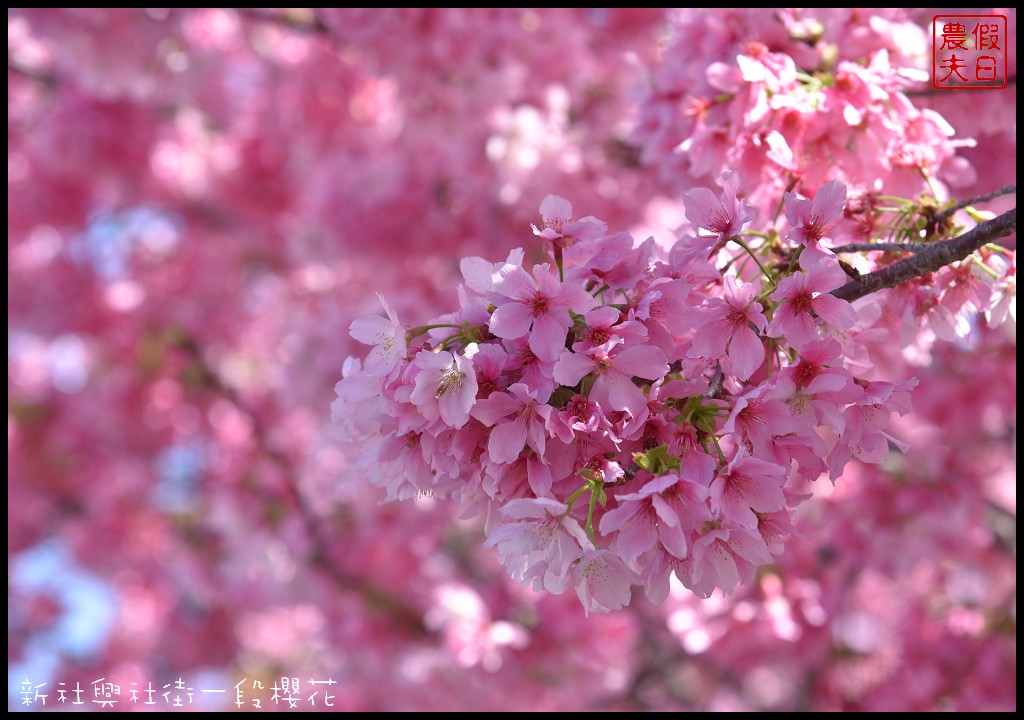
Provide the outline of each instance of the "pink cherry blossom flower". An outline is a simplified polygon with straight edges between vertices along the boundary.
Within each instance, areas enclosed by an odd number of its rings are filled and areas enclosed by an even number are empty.
[[[568,508],[565,504],[549,498],[520,498],[511,500],[500,509],[500,513],[511,520],[490,532],[484,544],[486,548],[497,547],[499,559],[513,578],[538,591],[544,589],[559,595],[568,588],[570,566],[581,554],[581,548],[593,548],[592,544],[576,520],[566,515]]]
[[[637,492],[615,496],[619,505],[605,513],[600,522],[600,531],[604,536],[616,533],[613,543],[615,550],[628,563],[659,544],[663,549],[681,560],[687,556],[690,535],[704,522],[712,518],[707,506],[708,490],[703,486],[672,473],[650,480]]]
[[[588,327],[583,332],[580,340],[573,344],[573,349],[580,353],[596,346],[608,343],[617,344],[639,341],[647,337],[647,330],[640,322],[629,320],[620,321],[622,314],[618,309],[606,306],[588,312],[583,318]]]
[[[588,216],[572,222],[572,205],[567,199],[549,193],[541,202],[540,210],[543,221],[543,229],[538,229],[536,225],[531,225],[534,234],[552,242],[557,247],[568,247],[579,241],[587,241],[596,240],[605,234],[607,227],[605,223],[592,216]]]
[[[570,572],[571,582],[587,614],[594,612],[603,613],[621,609],[630,603],[631,596],[631,584],[640,582],[638,577],[617,555],[607,550],[587,550],[573,565]]]
[[[500,345],[494,344],[481,345],[473,357],[473,363],[476,373],[478,389],[478,397],[482,399],[487,397],[496,390],[503,390],[504,386],[501,377],[506,370],[509,362],[509,355]]]
[[[507,392],[492,392],[489,397],[478,401],[473,409],[473,416],[492,429],[488,440],[488,456],[497,463],[507,463],[515,461],[527,444],[540,457],[544,457],[547,434],[545,424],[553,408],[545,403],[535,390],[522,383],[514,383]]]
[[[723,190],[720,196],[716,197],[712,191],[703,187],[691,189],[683,198],[687,219],[697,227],[708,230],[715,235],[715,242],[721,242],[739,234],[744,224],[753,219],[754,214],[744,201],[736,199],[740,181],[738,173],[727,171],[721,174],[721,183]]]
[[[756,527],[758,521],[755,512],[766,513],[780,510],[786,506],[786,500],[782,489],[785,482],[785,472],[779,464],[751,457],[741,448],[724,471],[720,472],[713,481],[710,488],[711,508],[722,518],[735,525]]]
[[[510,299],[497,307],[490,317],[489,328],[494,335],[507,339],[515,339],[529,335],[529,346],[539,359],[554,363],[565,345],[566,335],[573,322],[569,311],[584,314],[595,305],[594,298],[579,285],[571,283],[561,283],[546,264],[536,266],[533,278],[521,266],[506,264],[493,275],[494,292]]]
[[[818,340],[810,343],[801,350],[800,362],[795,366],[786,369],[776,382],[775,387],[767,392],[765,398],[782,400],[788,408],[796,432],[806,437],[819,440],[813,429],[816,425],[827,425],[842,433],[845,423],[840,408],[858,400],[864,391],[855,383],[849,371],[841,367],[830,367],[830,363],[837,362],[840,345],[833,340]]]
[[[785,406],[780,400],[764,397],[768,386],[760,386],[747,395],[737,398],[728,418],[722,428],[723,432],[734,435],[737,439],[753,456],[768,460],[773,460],[773,437],[786,434],[791,431],[791,417]]]
[[[555,366],[553,379],[560,384],[569,387],[575,386],[583,377],[592,372],[597,374],[589,396],[603,407],[630,412],[633,417],[638,417],[644,410],[647,400],[645,394],[631,381],[634,376],[650,380],[662,377],[669,370],[665,355],[659,348],[649,345],[640,345],[609,353],[613,348],[606,344],[592,349],[589,353],[576,353],[565,349]]]
[[[670,452],[679,458],[680,464],[679,474],[687,478],[691,478],[705,487],[709,486],[712,480],[717,463],[717,459],[706,453],[699,442],[696,429],[691,425],[683,423],[672,423],[669,445]]]
[[[607,235],[594,242],[576,244],[565,252],[565,258],[570,278],[583,283],[589,280],[596,282],[598,287],[606,286],[611,290],[632,288],[638,283],[648,268],[653,250],[653,243],[650,239],[636,248],[633,236],[625,232],[620,232]]]
[[[765,354],[764,346],[753,328],[763,333],[768,323],[762,312],[762,305],[754,300],[756,289],[754,285],[743,283],[732,276],[727,276],[724,282],[725,299],[711,298],[701,310],[702,323],[693,338],[689,355],[717,360],[728,354],[727,371],[736,375],[739,380],[746,380],[763,363]]]
[[[381,294],[376,293],[387,315],[386,319],[379,316],[372,316],[356,319],[350,324],[350,335],[359,342],[374,346],[367,356],[364,366],[366,372],[374,376],[387,376],[405,358],[406,350],[405,330],[400,323],[396,314]]]
[[[475,344],[471,344],[463,355],[442,351],[436,352],[424,350],[416,355],[412,365],[419,369],[415,377],[415,386],[410,395],[410,401],[417,406],[426,419],[432,421],[439,417],[445,424],[455,428],[462,428],[469,421],[469,413],[476,402],[478,387],[476,374],[471,359],[472,355],[477,349]]]
[[[1004,323],[1008,317],[1016,321],[1016,277],[1015,254],[1008,259],[995,253],[988,262],[998,274],[998,278],[995,282],[990,299],[990,305],[985,311],[986,319],[990,327],[998,327]]]
[[[766,89],[774,93],[778,93],[796,82],[796,68],[792,57],[785,53],[770,52],[767,46],[760,42],[755,41],[747,44],[742,53],[736,55],[736,61],[744,81],[751,83],[763,83]]]
[[[694,302],[690,296],[691,284],[685,279],[664,277],[656,279],[647,285],[634,299],[634,306],[630,310],[630,318],[638,320],[646,327],[652,342],[668,352],[668,348],[677,345],[672,336],[686,334],[695,324]]]
[[[847,282],[847,275],[835,263],[822,263],[811,267],[807,272],[798,272],[782,280],[770,298],[781,304],[775,309],[773,319],[768,326],[766,334],[771,337],[785,337],[791,346],[798,350],[809,342],[818,338],[813,313],[822,319],[824,323],[838,331],[846,331],[857,322],[857,312],[849,302],[835,297],[829,293]]]
[[[698,596],[708,598],[718,587],[726,594],[732,594],[740,582],[747,582],[752,577],[756,567],[771,563],[773,559],[764,540],[756,529],[749,529],[739,526],[722,524],[718,527],[711,527],[694,542],[686,585]]]
[[[819,243],[830,231],[832,227],[841,217],[846,204],[847,186],[836,179],[821,185],[812,201],[789,191],[785,195],[786,217],[792,227],[786,239],[806,246],[804,268],[829,257],[820,248]]]
[[[552,377],[554,366],[554,361],[545,361],[537,357],[531,349],[527,338],[523,337],[512,340],[504,340],[502,344],[507,352],[508,358],[505,370],[509,383],[520,382],[525,384],[537,392],[538,396],[548,396],[556,389],[556,384]]]
[[[553,412],[549,417],[547,425],[549,432],[563,443],[567,444],[573,442],[577,434],[587,435],[599,433],[606,436],[613,437],[611,424],[605,415],[599,404],[581,395],[574,395],[566,405],[564,410]]]
[[[843,412],[845,424],[841,436],[828,457],[830,478],[834,483],[841,474],[847,462],[853,457],[869,463],[881,463],[889,453],[890,442],[905,452],[908,447],[885,432],[893,412],[905,415],[911,411],[910,391],[918,384],[917,378],[897,383],[873,382],[867,384],[861,397]]]

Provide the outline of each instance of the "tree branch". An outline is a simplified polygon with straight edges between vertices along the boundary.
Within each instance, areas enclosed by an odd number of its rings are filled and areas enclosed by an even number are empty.
[[[853,243],[841,246],[830,248],[836,254],[843,253],[881,251],[888,252],[902,252],[915,253],[929,246],[919,243],[872,243]]]
[[[962,260],[992,240],[1013,234],[1016,230],[1016,207],[991,220],[984,221],[964,234],[954,238],[925,245],[912,257],[901,260],[887,267],[860,277],[833,291],[833,295],[841,299],[852,301],[882,289],[894,287],[912,279],[940,269],[954,262]]]
[[[1004,195],[1017,193],[1015,184],[1005,186],[995,191],[959,202],[952,206],[935,214],[933,220],[936,224],[940,224],[950,217],[956,212],[962,209],[978,203],[986,202]]]
[[[197,342],[185,334],[176,343],[195,363],[209,387],[232,403],[249,421],[257,448],[282,472],[282,484],[299,517],[311,543],[310,565],[325,573],[341,590],[355,593],[362,597],[370,609],[382,613],[398,626],[403,627],[414,636],[429,635],[420,613],[400,597],[387,591],[369,580],[352,574],[338,564],[335,554],[330,551],[331,542],[326,529],[295,481],[297,474],[290,458],[272,443],[261,419],[241,398],[234,388],[227,384],[206,360]]]

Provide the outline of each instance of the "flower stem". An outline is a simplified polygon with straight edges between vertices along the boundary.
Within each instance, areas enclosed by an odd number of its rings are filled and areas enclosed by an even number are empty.
[[[566,515],[571,511],[572,507],[575,502],[589,487],[589,483],[582,486],[575,491],[565,502],[566,506],[567,506]]]
[[[750,247],[738,236],[732,236],[730,239],[742,247],[750,256],[758,266],[768,281],[771,283],[773,282],[770,274]]]

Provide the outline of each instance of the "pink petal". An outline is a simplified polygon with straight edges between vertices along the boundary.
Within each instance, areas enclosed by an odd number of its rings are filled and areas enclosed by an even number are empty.
[[[774,332],[770,328],[768,334],[773,337],[784,336],[792,347],[799,349],[808,343],[819,338],[813,318],[806,312],[797,313],[793,312],[791,303],[785,303],[778,308],[772,325],[778,323]]]
[[[495,291],[508,297],[523,297],[536,288],[533,278],[519,265],[506,263],[500,266],[492,275],[491,282]]]
[[[777,290],[770,295],[771,300],[778,302],[795,297],[803,289],[806,276],[804,273],[796,273],[780,281]]]
[[[527,422],[527,440],[529,445],[539,456],[543,457],[545,453],[547,433],[541,420],[535,416]]]
[[[724,318],[716,317],[701,326],[694,336],[691,345],[690,356],[697,356],[715,359],[722,357],[725,353],[726,346],[729,340],[729,334],[732,326]]]
[[[542,201],[540,205],[540,213],[546,224],[564,223],[571,219],[572,215],[572,205],[567,199],[549,193]]]
[[[727,594],[732,593],[739,581],[739,576],[734,557],[722,541],[714,541],[707,549],[703,558],[704,564],[698,580],[705,585],[713,583],[719,587]]]
[[[527,460],[528,481],[535,494],[542,497],[550,491],[552,485],[553,479],[550,468],[539,458],[532,457]]]
[[[597,377],[592,390],[592,396],[600,403],[616,410],[627,411],[635,418],[646,409],[647,399],[641,390],[633,383],[629,377],[613,369],[610,369]]]
[[[840,330],[847,330],[857,322],[858,315],[851,303],[828,294],[820,295],[812,301],[812,306],[816,313],[831,326]]]
[[[728,354],[731,365],[731,370],[741,381],[749,378],[751,374],[760,367],[764,360],[765,352],[763,344],[756,334],[748,328],[742,328],[734,334],[730,344]]]
[[[471,415],[487,426],[493,426],[496,422],[522,407],[522,403],[518,401],[505,392],[494,392],[487,398],[479,400],[473,408]]]
[[[645,508],[640,508],[621,528],[616,543],[616,548],[625,560],[632,562],[636,557],[652,548],[657,540],[657,529],[653,519]]]
[[[794,193],[790,192],[786,192],[784,196],[786,209],[786,216],[789,224],[795,227],[801,225],[810,220],[811,214],[811,201],[801,197]]]
[[[544,314],[535,318],[533,322],[533,330],[529,337],[529,347],[538,358],[546,362],[553,362],[557,360],[565,345],[567,330],[548,314]]]
[[[558,384],[570,387],[575,386],[584,376],[596,369],[596,362],[590,356],[565,350],[561,353],[554,367],[553,378]]]
[[[465,257],[460,262],[460,269],[466,286],[482,295],[493,290],[492,276],[494,264],[480,257]]]
[[[679,525],[673,526],[666,524],[659,525],[658,534],[659,538],[665,550],[676,557],[681,559],[686,557],[688,549],[688,544],[687,535]]]
[[[488,453],[495,462],[504,463],[511,463],[517,459],[525,446],[527,437],[527,429],[525,420],[521,417],[517,417],[514,421],[503,423],[494,427],[491,431],[488,446]]]
[[[586,323],[592,328],[607,328],[612,326],[618,319],[621,313],[618,309],[611,307],[602,307],[586,313],[585,318]]]
[[[769,477],[752,478],[745,486],[743,494],[744,501],[754,510],[762,513],[773,512],[782,509],[786,504],[782,489],[775,480]]]
[[[355,319],[350,325],[349,334],[358,342],[369,345],[378,345],[386,338],[394,338],[395,330],[394,324],[387,319],[378,315]]]
[[[497,307],[491,315],[488,325],[491,332],[496,336],[507,339],[514,339],[526,336],[534,319],[531,309],[523,303],[513,301]]]
[[[607,511],[601,519],[599,525],[600,532],[604,535],[608,535],[622,528],[628,523],[632,522],[634,517],[643,507],[637,502],[625,502],[617,507]],[[620,501],[623,496],[619,496]]]
[[[831,373],[822,373],[813,379],[807,386],[805,390],[807,394],[814,394],[826,392],[835,392],[844,389],[849,382],[849,379],[837,374]]]
[[[829,292],[845,284],[849,279],[837,262],[830,262],[819,264],[807,273],[807,287],[813,292]]]
[[[549,302],[549,307],[553,310],[571,310],[576,313],[583,314],[591,310],[596,303],[594,297],[580,286],[565,283]]]
[[[501,514],[513,519],[542,518],[549,516],[558,516],[565,512],[567,508],[565,504],[549,498],[522,498],[508,501],[500,510]]]
[[[727,221],[722,204],[712,191],[703,187],[691,189],[683,198],[686,218],[697,227],[711,230]]]
[[[839,218],[845,207],[847,196],[847,188],[845,184],[837,180],[833,180],[820,187],[813,200],[812,215],[819,225],[826,225]]]
[[[443,422],[452,427],[457,428],[461,428],[467,423],[469,418],[468,409],[464,400],[464,394],[460,392],[450,391],[440,397],[437,401],[439,413]]]
[[[612,367],[622,372],[628,376],[635,376],[650,380],[655,380],[664,376],[668,371],[667,358],[662,350],[652,345],[642,345],[623,350],[611,358]]]
[[[739,556],[755,565],[763,565],[772,563],[773,559],[763,539],[759,534],[755,535],[738,528],[730,528],[728,544]]]

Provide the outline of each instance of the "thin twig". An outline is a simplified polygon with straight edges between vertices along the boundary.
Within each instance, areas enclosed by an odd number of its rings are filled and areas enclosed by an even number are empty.
[[[961,209],[980,203],[988,201],[1004,195],[1017,193],[1015,184],[1005,186],[996,191],[962,201],[957,203],[951,207],[937,213],[932,217],[936,225],[940,224]]]
[[[916,254],[877,271],[870,273],[850,282],[835,290],[831,294],[841,299],[852,301],[882,289],[894,287],[907,281],[938,270],[954,262],[964,259],[990,241],[1013,234],[1016,230],[1016,207],[995,218],[982,222],[964,234],[952,239],[927,244]]]
[[[400,598],[384,590],[373,583],[352,574],[337,564],[329,549],[331,543],[319,518],[295,482],[296,472],[289,457],[269,441],[268,434],[260,418],[240,397],[236,390],[225,383],[204,358],[197,343],[187,335],[176,344],[191,356],[207,383],[231,402],[249,421],[256,444],[282,473],[283,485],[300,517],[308,535],[312,548],[312,564],[320,569],[338,585],[340,589],[357,593],[365,599],[369,607],[388,614],[416,635],[424,635],[428,633],[420,614]]]
[[[706,399],[710,399],[716,397],[721,390],[724,377],[723,369],[720,363],[717,363],[715,372],[711,380],[707,389],[702,396]]]

